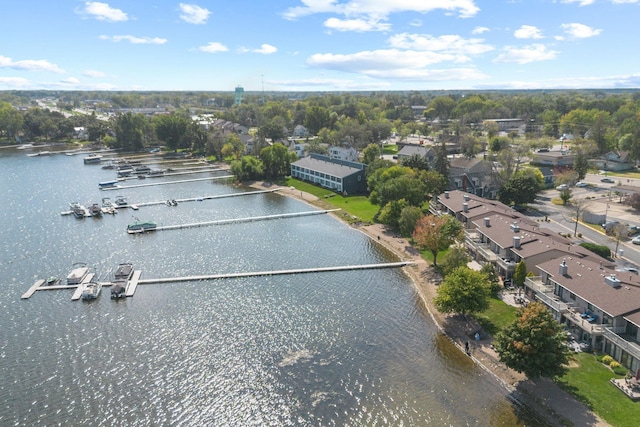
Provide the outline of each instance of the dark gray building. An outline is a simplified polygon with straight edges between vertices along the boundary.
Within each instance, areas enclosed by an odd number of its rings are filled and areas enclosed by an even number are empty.
[[[291,164],[291,176],[295,178],[317,184],[323,187],[328,188],[340,193],[353,194],[364,194],[367,189],[367,185],[365,177],[365,164],[335,159],[332,159],[327,156],[312,153],[309,157],[305,157]]]

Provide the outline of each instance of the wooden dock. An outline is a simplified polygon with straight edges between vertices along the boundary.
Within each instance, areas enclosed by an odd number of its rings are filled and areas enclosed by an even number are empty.
[[[21,297],[23,299],[28,299],[46,282],[45,279],[39,279],[30,287],[28,291],[24,293]]]
[[[126,289],[126,294],[125,292],[126,297],[132,297],[134,294],[140,281],[141,273],[143,273],[139,270],[134,270],[130,280],[128,281]]]
[[[178,203],[188,202],[209,200],[245,196],[275,192],[280,190],[280,188],[276,188],[274,189],[264,190],[260,190],[248,192],[235,193],[231,193],[219,195],[214,195],[180,199],[173,199]],[[163,201],[145,202],[135,204],[139,207],[149,206],[156,205],[162,205],[168,202],[164,200]]]

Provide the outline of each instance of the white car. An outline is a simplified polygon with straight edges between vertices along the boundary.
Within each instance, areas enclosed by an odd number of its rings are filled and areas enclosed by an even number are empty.
[[[577,187],[587,187],[588,185],[588,184],[582,181],[578,181],[575,185]]]
[[[639,236],[635,237],[635,238],[631,240],[632,243],[636,245],[640,245],[640,236]]]
[[[557,185],[556,190],[560,191],[568,189],[568,185],[566,184],[562,184],[558,186]]]

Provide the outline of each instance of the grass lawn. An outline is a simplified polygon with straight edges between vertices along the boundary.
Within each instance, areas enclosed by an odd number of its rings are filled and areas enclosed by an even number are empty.
[[[433,264],[433,257],[431,251],[427,250],[422,250],[421,252],[420,250],[421,256],[422,258],[426,260],[431,264]],[[446,250],[438,252],[437,257],[438,262],[442,262],[446,256],[449,250],[449,248],[446,249]]]
[[[576,353],[575,362],[566,375],[556,381],[561,387],[573,395],[613,426],[620,427],[635,427],[639,425],[640,415],[640,402],[633,402],[622,392],[608,381],[612,378],[621,378],[596,359],[595,355],[588,353]]]
[[[283,185],[292,186],[301,191],[312,194],[320,199],[324,199],[325,203],[330,207],[339,208],[350,215],[355,217],[364,222],[373,223],[373,219],[379,208],[377,205],[371,204],[366,196],[349,196],[345,197],[328,189],[311,184],[306,182],[291,178],[288,178]]]
[[[515,319],[518,308],[505,303],[505,302],[497,298],[490,298],[490,306],[488,310],[482,313],[475,315],[475,318],[485,331],[493,336],[503,328],[512,323]]]
[[[383,147],[382,153],[388,155],[395,155],[397,154],[399,150],[397,145],[392,145],[384,144]]]

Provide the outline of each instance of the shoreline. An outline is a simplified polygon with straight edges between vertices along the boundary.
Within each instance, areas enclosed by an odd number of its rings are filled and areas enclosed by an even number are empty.
[[[473,320],[465,321],[456,316],[440,313],[431,302],[436,295],[437,285],[433,280],[433,275],[430,265],[410,243],[385,229],[382,224],[351,224],[347,213],[333,212],[334,217],[366,235],[386,248],[401,260],[414,262],[403,268],[404,273],[409,277],[417,294],[439,331],[449,339],[464,354],[466,341],[470,344],[469,355],[477,366],[485,370],[504,386],[514,401],[522,404],[553,426],[581,426],[607,427],[611,426],[549,379],[541,379],[534,382],[527,379],[525,375],[508,368],[499,359],[491,344],[491,337],[483,336],[477,342],[473,337],[475,332],[482,328]],[[314,207],[327,209],[326,202],[311,194],[290,187],[279,187],[278,193],[300,200]],[[246,185],[254,188],[263,189],[276,186],[273,184],[257,181]]]

